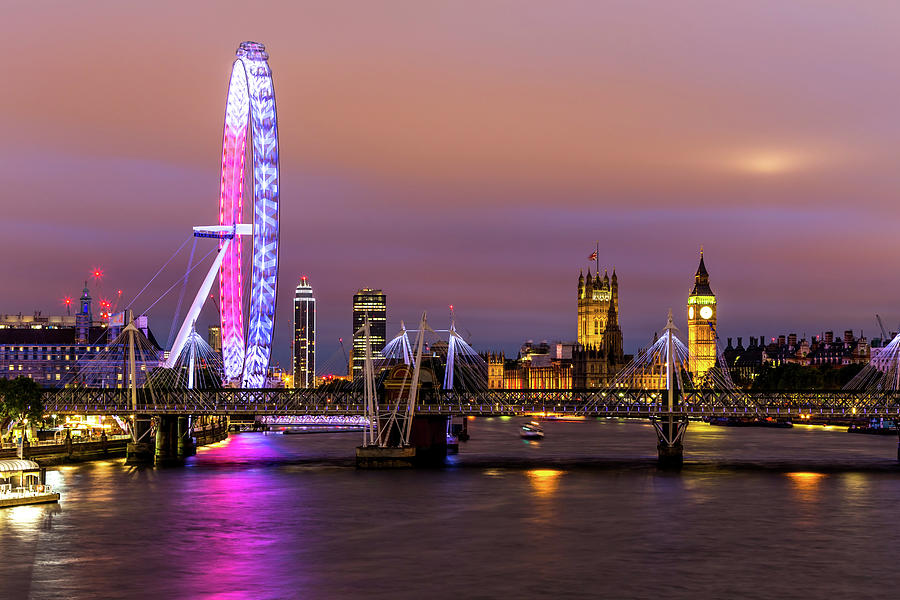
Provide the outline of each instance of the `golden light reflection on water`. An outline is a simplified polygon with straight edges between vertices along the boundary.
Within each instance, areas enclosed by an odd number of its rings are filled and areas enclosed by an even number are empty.
[[[534,494],[538,497],[550,497],[557,491],[560,477],[565,471],[552,469],[533,469],[526,472]]]
[[[792,472],[787,474],[795,483],[801,487],[805,487],[810,485],[814,485],[816,481],[825,477],[825,473],[807,472]]]
[[[17,525],[36,525],[41,522],[45,513],[44,506],[40,505],[26,505],[24,506],[11,507],[3,509],[6,512],[10,522]]]
[[[821,490],[821,483],[827,474],[812,472],[791,472],[786,474],[791,480],[793,491],[796,493],[797,499],[804,503],[813,503],[818,501]]]

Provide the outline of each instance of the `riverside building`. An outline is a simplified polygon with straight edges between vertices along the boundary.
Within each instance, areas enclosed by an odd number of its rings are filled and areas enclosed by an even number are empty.
[[[91,369],[92,385],[103,387],[122,387],[125,361],[113,359],[114,355],[124,357],[124,347],[110,351],[111,337],[114,333],[105,321],[94,321],[92,315],[92,299],[86,285],[81,296],[77,316],[43,316],[36,312],[33,317],[0,315],[0,377],[11,379],[22,376],[30,378],[45,387],[58,387],[79,382],[79,375],[87,370],[89,361],[102,356],[106,364],[103,369],[98,369],[95,363]],[[159,352],[157,356],[147,357],[148,369],[161,359],[161,350],[148,326],[147,316],[135,317],[135,324]]]

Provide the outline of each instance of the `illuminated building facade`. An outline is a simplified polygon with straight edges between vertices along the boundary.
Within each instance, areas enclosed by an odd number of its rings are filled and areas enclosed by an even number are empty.
[[[589,268],[586,278],[580,273],[578,283],[578,320],[577,343],[585,347],[600,347],[606,336],[608,325],[618,326],[617,321],[609,321],[610,309],[617,315],[619,307],[617,274],[614,268],[611,279],[606,271],[602,279],[598,271],[596,277],[592,276]]]
[[[362,374],[365,359],[366,347],[366,340],[362,330],[367,314],[369,319],[371,347],[373,355],[383,349],[386,343],[386,296],[381,289],[362,288],[353,296],[353,345],[350,360],[350,373],[354,379]]]
[[[700,255],[700,262],[695,277],[695,283],[687,301],[689,366],[691,376],[701,378],[716,365],[716,337],[717,315],[716,298],[709,285],[709,275],[705,266],[702,249]]]
[[[588,389],[608,386],[626,363],[623,348],[622,332],[618,324],[619,290],[617,275],[614,268],[611,277],[606,273],[600,278],[599,269],[595,278],[589,270],[586,278],[580,274],[578,282],[578,292],[577,313],[578,319],[577,342],[572,351],[572,386],[576,389]]]
[[[214,352],[221,354],[222,350],[222,346],[221,327],[218,325],[210,325],[208,328],[208,333],[207,342]]]
[[[315,357],[316,303],[311,286],[306,276],[302,276],[300,282],[296,288],[294,300],[294,332],[292,349],[293,361],[293,387],[304,388],[316,387]]]
[[[79,372],[83,372],[87,362],[101,356],[105,358],[103,368],[98,370],[96,364],[92,365],[92,384],[101,387],[121,387],[126,362],[124,346],[111,349],[110,344],[112,332],[104,322],[88,320],[92,314],[90,294],[86,287],[81,298],[79,313],[74,317],[41,316],[38,312],[32,317],[2,315],[0,319],[0,378],[29,377],[45,387],[58,387],[79,381]],[[146,315],[135,318],[135,324],[158,350],[159,346],[149,329]],[[150,369],[159,362],[160,356],[147,357],[146,364]]]
[[[482,355],[487,364],[488,382],[488,389],[503,389],[524,390],[549,389],[556,390],[572,388],[572,361],[568,358],[561,358],[558,353],[554,356],[547,351],[541,352],[542,347],[538,347],[538,352],[529,353],[521,352],[518,360],[506,359],[504,352]],[[543,345],[549,350],[549,346]]]

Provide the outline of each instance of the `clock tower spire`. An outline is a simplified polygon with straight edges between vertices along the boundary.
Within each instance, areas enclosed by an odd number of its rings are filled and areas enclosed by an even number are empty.
[[[716,298],[709,285],[709,275],[705,265],[702,246],[699,265],[695,275],[695,283],[687,301],[688,324],[689,369],[693,377],[701,378],[716,365],[716,336],[717,314]]]

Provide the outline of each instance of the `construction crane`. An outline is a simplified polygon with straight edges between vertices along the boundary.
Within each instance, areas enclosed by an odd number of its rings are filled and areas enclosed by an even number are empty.
[[[882,337],[882,341],[885,342],[888,340],[888,335],[883,325],[880,315],[876,313],[875,316],[881,331]]]
[[[344,361],[348,366],[348,375],[352,376],[352,369],[349,364],[349,358],[343,343],[343,339],[341,336],[339,339],[340,348],[343,351]]]

